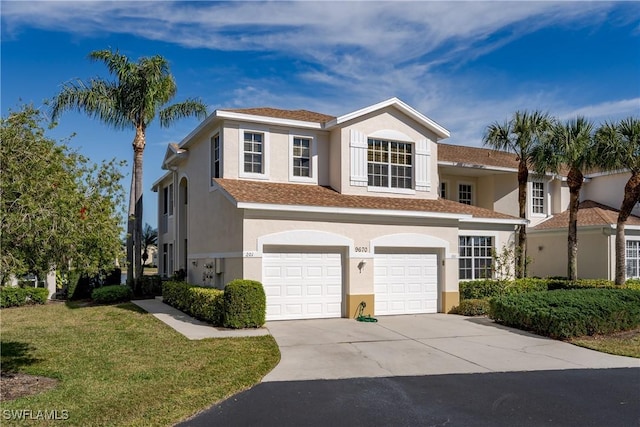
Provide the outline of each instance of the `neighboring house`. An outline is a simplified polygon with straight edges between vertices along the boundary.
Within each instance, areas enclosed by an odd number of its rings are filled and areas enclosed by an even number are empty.
[[[267,297],[268,320],[325,317],[353,317],[361,301],[366,303],[367,311],[374,315],[445,312],[459,302],[458,281],[490,276],[493,250],[513,243],[516,227],[524,222],[511,212],[497,213],[496,204],[481,205],[476,186],[483,180],[471,174],[471,194],[462,193],[461,203],[440,197],[439,141],[450,136],[447,130],[398,99],[394,98],[336,118],[303,110],[292,111],[267,108],[216,110],[181,142],[169,146],[162,166],[169,171],[152,186],[159,194],[159,273],[167,276],[184,268],[191,283],[220,287],[236,277],[262,281]]]
[[[517,173],[518,163],[516,155],[489,149],[439,144],[440,197],[475,205],[511,215],[518,216],[518,190]],[[628,171],[587,173],[581,193],[581,203],[578,218],[578,270],[580,278],[605,278],[613,280],[615,276],[615,235],[618,212],[613,206],[620,207],[624,194],[624,186],[631,175]],[[542,277],[553,276],[566,276],[568,258],[567,249],[569,189],[566,183],[566,175],[537,175],[531,172],[527,189],[527,218],[529,222],[527,245],[527,255],[530,259],[529,275]],[[625,227],[627,278],[640,277],[640,206],[636,206]]]

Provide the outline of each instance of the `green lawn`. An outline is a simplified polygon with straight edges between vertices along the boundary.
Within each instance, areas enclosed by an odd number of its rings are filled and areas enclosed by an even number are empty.
[[[640,327],[635,330],[620,332],[609,335],[600,335],[589,337],[579,337],[568,340],[576,345],[611,354],[640,358]]]
[[[129,426],[151,426],[171,425],[194,414],[216,402],[255,384],[276,365],[280,357],[278,347],[271,336],[190,341],[133,304],[106,306],[74,307],[60,303],[1,310],[0,321],[3,369],[15,366],[19,372],[59,379],[57,388],[37,395],[0,403],[0,410],[68,411],[69,420],[46,423],[32,420],[22,421],[22,425]],[[13,424],[3,418],[1,422],[4,427]]]

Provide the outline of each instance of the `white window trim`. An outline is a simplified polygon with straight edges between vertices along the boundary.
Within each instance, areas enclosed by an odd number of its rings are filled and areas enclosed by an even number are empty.
[[[631,241],[638,242],[639,246],[640,244],[640,236],[625,236],[625,267],[624,265],[625,271],[625,279],[638,278],[640,278],[640,273],[639,276],[630,277],[626,275],[626,263],[628,259],[628,257],[626,257],[626,246],[627,242]]]
[[[220,178],[224,177],[223,176],[223,134],[220,128],[218,126],[209,136],[209,179],[210,177],[209,186],[209,190],[216,188],[213,182],[213,143],[212,139],[217,135],[219,135],[219,143],[220,147],[219,150],[220,174]]]
[[[463,181],[458,181],[456,187],[456,199],[459,203],[463,203],[460,200],[460,186],[463,185],[469,185],[471,189],[471,206],[475,206],[476,204],[476,190],[475,185],[473,182]]]
[[[269,179],[270,163],[270,158],[269,129],[266,127],[252,125],[248,126],[244,125],[239,128],[238,145],[238,153],[239,178],[259,179]],[[262,159],[263,165],[263,173],[244,172],[244,132],[262,133],[263,135]]]
[[[412,150],[411,155],[412,159],[411,168],[411,180],[412,188],[385,187],[371,186],[366,185],[369,192],[404,194],[409,194],[413,195],[417,193],[415,189],[416,185],[416,144],[411,141],[387,139],[383,139],[369,135],[366,139],[367,147],[367,155],[368,153],[368,145],[369,139],[373,139],[385,141],[390,143],[394,142],[398,143],[409,144]],[[389,166],[388,173],[389,185],[391,185],[391,163],[387,163]],[[369,161],[366,159],[367,181],[368,183],[368,167]]]
[[[491,237],[493,241],[493,249],[499,252],[502,248],[502,244],[499,238],[499,233],[490,231],[474,230],[460,230],[458,233],[458,239],[456,239],[456,258],[458,261],[457,267],[458,277],[458,281],[484,280],[482,279],[460,279],[459,274],[460,270],[459,263],[460,258],[459,253],[459,237]]]
[[[317,138],[315,134],[302,132],[289,132],[288,165],[289,181],[293,182],[310,183],[318,184],[318,159]],[[310,148],[310,177],[295,176],[293,169],[293,144],[295,138],[311,139]]]
[[[167,202],[168,212],[168,217],[171,218],[174,216],[175,210],[175,202],[174,185],[175,184],[171,183],[167,185],[168,190],[167,191],[168,198]]]
[[[527,212],[529,218],[545,218],[549,216],[549,207],[551,202],[550,189],[550,181],[545,180],[541,179],[530,179],[527,184]],[[533,213],[533,182],[542,183],[544,187],[543,212],[541,213]]]

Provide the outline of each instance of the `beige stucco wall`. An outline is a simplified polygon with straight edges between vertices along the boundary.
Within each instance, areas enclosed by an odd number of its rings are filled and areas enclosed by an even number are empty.
[[[581,193],[581,200],[591,200],[619,209],[622,203],[624,196],[624,188],[630,176],[629,172],[607,175],[597,176],[586,182]],[[637,204],[632,213],[636,215],[640,216],[640,206]]]
[[[279,126],[257,125],[225,120],[221,125],[223,129],[222,143],[223,147],[223,177],[230,179],[246,178],[251,179],[265,179],[271,182],[291,182],[296,180],[290,177],[291,163],[290,145],[292,136],[308,137],[313,139],[312,156],[312,170],[313,182],[322,185],[330,184],[329,159],[329,132],[316,130],[298,129]],[[262,177],[244,174],[242,168],[243,160],[240,156],[240,152],[243,148],[244,131],[264,132],[265,136],[264,168],[266,176]]]
[[[528,233],[528,255],[532,260],[529,269],[529,275],[538,277],[559,276],[566,277],[568,260],[567,247],[567,231],[562,231],[533,233]],[[602,278],[611,278],[610,264],[611,260],[612,241],[607,228],[584,230],[578,232],[578,258],[577,265],[579,278],[591,279]]]
[[[437,160],[437,136],[428,129],[409,118],[392,107],[388,107],[370,114],[360,117],[331,132],[331,158],[332,162],[338,161],[340,165],[339,180],[338,186],[331,185],[344,194],[375,195],[379,196],[423,198],[435,199],[438,195],[437,186],[438,181]],[[381,193],[366,187],[352,186],[350,181],[351,173],[351,159],[350,142],[352,130],[360,132],[367,136],[382,130],[399,132],[407,136],[413,142],[417,142],[423,139],[428,139],[430,153],[428,167],[432,188],[428,191],[416,191],[412,194],[390,193]],[[340,153],[338,156],[334,150],[338,140],[340,145]],[[335,170],[335,164],[331,164],[332,175]],[[332,183],[336,182],[336,178],[332,176]],[[415,173],[415,160],[414,162],[414,175]],[[416,154],[414,149],[414,159]]]

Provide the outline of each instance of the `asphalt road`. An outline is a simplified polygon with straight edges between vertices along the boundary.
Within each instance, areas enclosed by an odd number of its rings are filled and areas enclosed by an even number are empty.
[[[181,426],[328,426],[332,427],[347,426],[524,426],[588,426],[625,427],[640,426],[640,368],[624,368],[468,374],[334,380],[272,382],[262,383],[219,404],[178,425]]]

